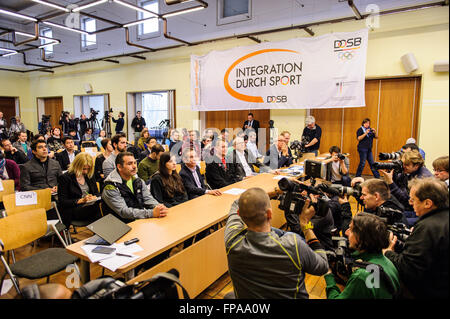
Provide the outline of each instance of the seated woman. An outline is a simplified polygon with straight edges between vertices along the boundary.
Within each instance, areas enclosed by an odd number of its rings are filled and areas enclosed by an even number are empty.
[[[18,165],[12,160],[6,159],[3,153],[3,152],[0,151],[0,180],[7,180],[9,179],[14,180],[15,188],[16,191],[20,191],[20,170]]]
[[[152,177],[151,184],[151,194],[158,202],[163,204],[167,207],[175,206],[188,200],[187,193],[183,185],[183,182],[180,176],[176,171],[176,158],[167,151],[160,156],[159,169]]]
[[[138,142],[137,146],[141,151],[145,151],[147,149],[146,144],[148,143],[150,136],[149,132],[147,128],[144,128],[141,133]]]
[[[62,133],[61,129],[58,127],[54,127],[51,132],[51,135],[47,140],[49,151],[52,151],[56,153],[60,151],[64,150],[64,145],[62,141],[63,134]]]
[[[101,217],[99,205],[99,200],[93,204],[85,206],[86,203],[100,196],[94,176],[94,162],[92,156],[87,153],[83,152],[78,154],[70,165],[67,172],[58,177],[58,206],[63,223],[69,228],[73,220],[80,220],[95,221]]]
[[[94,176],[97,182],[99,182],[101,191],[103,188],[103,184],[104,178],[103,169],[102,167],[103,163],[109,156],[114,150],[111,144],[111,139],[107,138],[103,138],[101,142],[102,148],[103,146],[104,151],[97,156],[95,160],[95,163]]]

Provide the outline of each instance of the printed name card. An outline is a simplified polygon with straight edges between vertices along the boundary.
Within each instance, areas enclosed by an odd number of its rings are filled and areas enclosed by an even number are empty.
[[[15,193],[16,197],[16,206],[36,205],[37,203],[37,193],[32,191],[28,191],[30,192],[17,192]]]

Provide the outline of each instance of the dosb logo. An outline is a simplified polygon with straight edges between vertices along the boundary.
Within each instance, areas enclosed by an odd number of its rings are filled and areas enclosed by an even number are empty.
[[[267,96],[267,103],[286,103],[287,101],[287,96]]]
[[[339,40],[335,40],[334,43],[334,48],[336,52],[337,50],[335,49],[339,49],[352,48],[357,47],[361,45],[362,39],[361,37],[355,37],[357,38],[352,38]]]

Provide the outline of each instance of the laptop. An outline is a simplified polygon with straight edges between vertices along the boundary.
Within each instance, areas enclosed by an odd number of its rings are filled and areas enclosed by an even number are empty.
[[[92,223],[87,226],[86,227],[94,233],[96,234],[87,240],[84,244],[105,245],[111,245],[131,230],[131,227],[126,224],[113,215],[109,214]]]

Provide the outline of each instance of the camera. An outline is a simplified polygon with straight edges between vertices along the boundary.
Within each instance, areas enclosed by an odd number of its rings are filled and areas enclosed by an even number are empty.
[[[380,169],[385,170],[394,170],[395,172],[399,172],[399,173],[403,171],[403,164],[401,160],[394,160],[391,162],[387,163],[375,162],[373,165],[374,168],[378,170]]]
[[[347,155],[341,154],[343,153],[338,153],[337,156],[339,160],[344,160],[346,156]]]
[[[379,155],[379,160],[399,160],[401,157],[402,153],[400,150],[399,152],[385,153],[380,152]]]
[[[412,232],[410,228],[407,228],[405,224],[401,223],[395,223],[387,226],[388,230],[392,232],[394,236],[398,237],[397,238],[397,241],[394,247],[394,251],[398,253],[402,252],[405,246],[405,242],[411,234]]]
[[[304,184],[300,184],[292,181],[286,178],[283,178],[278,182],[279,188],[285,193],[280,196],[280,201],[279,208],[285,211],[285,214],[292,214],[299,215],[301,212],[306,201],[308,197],[302,195],[301,193],[306,190],[307,194],[322,195],[318,198],[317,203],[310,203],[315,208],[316,216],[323,217],[327,215],[329,208],[328,204],[329,200],[323,193],[320,189],[313,186],[309,186]]]
[[[352,196],[357,199],[361,198],[362,192],[361,183],[356,183],[354,187],[343,186],[338,184],[333,184],[330,186],[326,185],[328,184],[323,184],[319,185],[319,188],[324,192],[330,195],[343,197],[345,195]]]
[[[352,270],[353,260],[351,257],[351,252],[348,246],[348,239],[344,237],[337,237],[333,236],[332,238],[334,249],[333,251],[326,251],[327,258],[331,269],[333,274],[337,275],[337,282],[341,284],[345,284],[345,281],[341,279],[341,277],[348,278],[352,274]]]
[[[378,206],[376,209],[375,214],[376,215],[383,219],[388,225],[392,225],[401,221],[403,217],[403,215],[402,211],[391,208]]]

